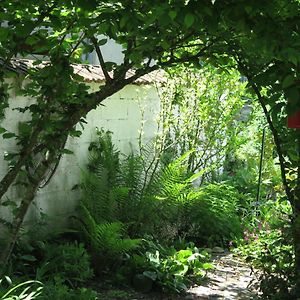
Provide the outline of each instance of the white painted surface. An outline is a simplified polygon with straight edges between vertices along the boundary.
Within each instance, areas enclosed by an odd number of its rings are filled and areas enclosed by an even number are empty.
[[[53,222],[58,225],[65,221],[68,215],[73,214],[80,196],[77,190],[72,190],[73,186],[79,183],[81,169],[85,166],[88,156],[88,149],[89,144],[95,135],[95,127],[102,128],[113,132],[113,140],[115,144],[121,152],[129,153],[131,149],[135,151],[138,149],[138,139],[142,122],[144,122],[144,133],[143,137],[144,141],[148,141],[154,138],[157,128],[155,119],[159,111],[159,100],[155,86],[145,85],[140,86],[134,85],[129,85],[116,94],[110,97],[103,102],[104,106],[100,106],[87,115],[87,123],[81,138],[69,138],[66,147],[74,151],[74,155],[65,155],[61,160],[55,174],[48,185],[38,191],[34,205],[28,214],[27,219],[35,221],[39,216],[39,211],[47,214]],[[17,132],[18,121],[25,120],[26,116],[12,109],[16,107],[23,107],[32,103],[32,100],[17,96],[14,90],[11,91],[10,108],[6,112],[6,118],[1,125],[8,130]],[[4,176],[8,169],[7,163],[3,158],[4,153],[16,150],[16,142],[12,139],[5,140],[0,137],[0,179]],[[5,197],[18,202],[22,193],[19,188],[14,187],[8,191]],[[0,216],[9,217],[8,210],[7,210],[1,208]],[[92,84],[91,90],[96,89],[98,85]],[[145,111],[143,121],[142,110]]]

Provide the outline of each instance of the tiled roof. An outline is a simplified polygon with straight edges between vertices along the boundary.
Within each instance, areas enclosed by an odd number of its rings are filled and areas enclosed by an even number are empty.
[[[73,70],[74,68],[74,73],[80,75],[83,79],[83,81],[91,83],[93,82],[97,83],[101,83],[105,81],[104,75],[100,66],[96,65],[84,64],[72,64]],[[50,62],[44,61],[40,64],[34,65],[35,60],[27,59],[11,59],[10,63],[6,64],[6,69],[13,71],[19,74],[27,74],[29,68],[40,67],[44,66]],[[164,74],[162,70],[157,70],[159,71],[154,71],[137,79],[134,83],[137,84],[142,84],[161,83],[166,81]],[[130,77],[130,76],[134,75],[134,71],[130,69],[127,73],[126,77]],[[3,61],[0,57],[0,65],[3,65]]]

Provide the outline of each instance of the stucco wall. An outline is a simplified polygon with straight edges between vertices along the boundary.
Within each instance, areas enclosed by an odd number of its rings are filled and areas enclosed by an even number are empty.
[[[28,214],[27,220],[36,220],[39,216],[39,212],[43,212],[49,216],[53,224],[61,224],[65,219],[67,215],[72,214],[78,202],[79,196],[78,190],[72,190],[73,186],[79,183],[81,169],[85,166],[88,156],[87,148],[95,135],[95,127],[102,128],[113,132],[113,140],[117,147],[123,152],[128,153],[132,150],[134,151],[138,149],[138,139],[140,132],[142,122],[143,124],[143,138],[145,142],[151,140],[155,135],[157,128],[155,119],[159,110],[159,99],[155,87],[148,85],[130,85],[104,101],[104,106],[100,106],[95,110],[91,111],[87,116],[87,123],[80,138],[69,138],[66,147],[74,151],[74,155],[64,155],[61,160],[55,174],[48,185],[38,191],[34,206]],[[33,100],[17,96],[15,90],[11,90],[10,109],[7,110],[5,119],[2,125],[7,129],[12,131],[16,131],[18,122],[24,120],[25,116],[12,109],[12,108],[29,105]],[[4,140],[0,136],[0,177],[2,178],[8,168],[7,162],[3,158],[5,152],[9,152],[16,149],[15,141],[12,139]],[[18,188],[14,187],[7,192],[6,197],[17,202],[20,197],[22,192]],[[8,217],[8,210],[1,208],[0,215]],[[97,89],[97,84],[91,84],[91,90]]]

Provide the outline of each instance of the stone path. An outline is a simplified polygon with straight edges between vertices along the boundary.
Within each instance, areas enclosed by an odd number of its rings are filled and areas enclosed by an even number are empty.
[[[255,287],[257,283],[257,280],[250,267],[238,258],[233,256],[233,254],[224,252],[215,256],[214,261],[215,269],[208,272],[208,280],[203,285],[190,288],[185,299],[196,299],[203,300],[207,299],[214,300],[246,300],[259,299],[258,293]]]
[[[120,290],[107,290],[105,293],[102,289],[100,300],[253,300],[260,299],[257,291],[255,288],[258,282],[250,267],[240,259],[229,252],[224,252],[220,247],[218,253],[213,253],[213,264],[216,267],[208,272],[206,281],[199,286],[191,287],[185,295],[169,295],[158,293],[143,294],[133,290],[128,290],[124,291]]]

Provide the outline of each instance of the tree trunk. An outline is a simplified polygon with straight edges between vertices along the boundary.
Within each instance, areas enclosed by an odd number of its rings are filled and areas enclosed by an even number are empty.
[[[148,66],[143,69],[141,69],[129,78],[121,78],[113,81],[101,87],[99,91],[88,95],[87,101],[84,105],[80,104],[76,109],[71,109],[71,111],[65,111],[61,118],[67,120],[62,130],[58,132],[50,146],[52,147],[49,158],[45,158],[38,166],[30,180],[31,184],[28,186],[17,213],[13,221],[11,232],[6,247],[0,256],[0,276],[4,271],[18,238],[19,232],[29,207],[33,201],[40,184],[43,178],[48,171],[51,164],[57,162],[57,158],[65,146],[58,141],[62,141],[65,137],[80,120],[80,119],[85,117],[87,113],[98,106],[101,102],[117,92],[127,85],[132,83],[140,77],[158,68],[158,66],[156,65],[151,67]],[[27,158],[32,154],[32,150],[36,146],[38,146],[37,141],[39,131],[37,130],[36,135],[30,142],[28,147],[22,150],[24,157],[21,156],[20,160],[16,168],[12,171],[7,173],[0,182],[0,204],[1,202],[1,198],[12,184],[19,173],[20,169],[25,163]],[[39,150],[41,151],[47,148],[47,143]]]
[[[55,159],[55,155],[57,152],[56,153],[52,153],[49,157],[44,159],[39,165],[36,170],[33,178],[32,178],[30,183],[26,190],[25,194],[23,198],[16,214],[13,221],[11,230],[9,234],[7,243],[6,247],[2,253],[0,259],[0,276],[3,276],[13,250],[15,245],[18,238],[19,232],[22,225],[27,212],[30,205],[34,199],[40,183],[43,178],[49,169],[51,165]]]

